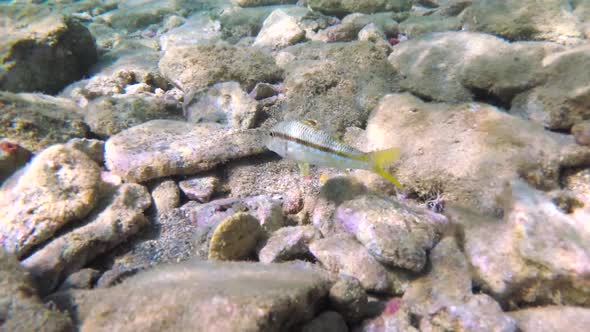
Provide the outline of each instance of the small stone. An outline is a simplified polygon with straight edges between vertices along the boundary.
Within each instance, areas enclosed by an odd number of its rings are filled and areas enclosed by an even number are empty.
[[[390,284],[387,270],[379,263],[374,259],[363,245],[356,241],[354,237],[346,234],[340,234],[315,241],[310,244],[310,250],[315,257],[324,267],[335,275],[344,274],[352,276],[358,279],[365,290],[383,293],[390,291]]]
[[[188,121],[193,123],[212,122],[222,124],[230,128],[237,129],[248,129],[253,128],[259,111],[258,105],[255,99],[249,96],[246,92],[242,90],[239,83],[235,82],[226,82],[215,84],[207,90],[200,90],[195,93],[187,95],[184,102],[184,114]]]
[[[162,214],[167,213],[173,209],[178,207],[180,200],[180,191],[176,182],[170,180],[166,180],[159,183],[152,189],[151,194],[154,204],[154,206],[158,214]]]
[[[90,268],[84,268],[68,276],[60,286],[58,291],[65,291],[71,289],[91,289],[94,285],[94,284],[101,274],[100,271]]]
[[[238,213],[222,221],[216,228],[211,238],[208,256],[209,260],[241,260],[250,257],[253,253],[257,244],[263,233],[259,222],[256,218],[249,214],[242,213]]]
[[[98,200],[99,186],[101,182],[99,166],[84,153],[78,150],[61,145],[55,145],[38,154],[22,172],[17,173],[6,181],[0,191],[0,242],[5,250],[20,257],[26,256],[36,246],[51,238],[57,231],[71,222],[83,219],[94,207]]]
[[[274,85],[266,83],[257,83],[256,85],[250,94],[255,100],[259,100],[271,97],[276,95],[278,92]]]
[[[368,297],[359,280],[353,277],[345,275],[341,275],[336,283],[331,288],[329,294],[330,308],[342,314],[349,323],[354,323],[358,322],[367,316],[368,312]]]
[[[265,245],[260,251],[258,255],[260,262],[267,263],[273,263],[285,261],[305,258],[311,255],[308,244],[320,238],[319,232],[312,226],[292,226],[290,227],[283,227],[274,232],[267,241]]]
[[[98,164],[101,165],[104,163],[104,141],[96,139],[78,138],[73,138],[68,141],[65,145],[72,148],[82,151]]]
[[[304,325],[301,330],[303,332],[348,332],[348,327],[345,321],[342,316],[338,313],[333,311],[324,311],[319,315],[309,322]]]
[[[335,213],[336,219],[340,221],[348,232],[356,236],[357,240],[364,244],[372,255],[380,262],[391,267],[400,267],[417,272],[422,270],[426,263],[427,251],[433,247],[437,239],[437,232],[434,221],[429,220],[429,214],[424,210],[415,209],[400,202],[370,195],[364,195],[339,205]]]
[[[576,123],[571,130],[573,135],[575,139],[578,144],[590,146],[590,121],[584,121]]]
[[[106,203],[104,209],[93,216],[88,223],[51,241],[45,246],[23,261],[22,265],[35,276],[40,286],[40,291],[44,294],[48,294],[63,280],[69,275],[84,266],[94,258],[121,243],[134,234],[148,223],[142,212],[150,206],[151,200],[146,188],[137,184],[123,184],[118,188],[116,193]]]
[[[291,15],[280,9],[277,9],[268,16],[264,22],[262,28],[258,34],[252,46],[261,47],[269,47],[273,49],[277,49],[292,45],[298,42],[304,38],[305,32],[298,24],[298,20],[295,16]]]
[[[203,176],[201,177],[193,177],[189,179],[181,181],[179,183],[180,188],[187,197],[192,200],[196,200],[202,203],[207,203],[212,195],[216,191],[219,184],[219,178],[215,176]]]

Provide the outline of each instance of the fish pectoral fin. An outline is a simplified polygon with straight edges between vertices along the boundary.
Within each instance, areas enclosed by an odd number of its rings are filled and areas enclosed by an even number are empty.
[[[308,176],[310,173],[310,167],[309,163],[299,162],[297,164],[299,168],[300,174],[303,176]]]

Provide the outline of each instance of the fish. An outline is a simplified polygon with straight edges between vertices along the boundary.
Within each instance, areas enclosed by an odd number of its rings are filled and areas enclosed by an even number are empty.
[[[326,132],[318,128],[317,122],[310,120],[299,121],[293,120],[281,121],[269,130],[266,144],[267,148],[286,159],[298,162],[304,175],[309,172],[309,164],[340,169],[361,169],[373,171],[389,181],[402,191],[404,186],[392,175],[384,168],[400,157],[400,149],[397,147],[369,152],[363,152],[334,138]]]

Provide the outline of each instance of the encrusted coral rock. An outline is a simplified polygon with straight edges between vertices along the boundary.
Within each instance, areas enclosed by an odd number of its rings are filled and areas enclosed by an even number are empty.
[[[158,64],[163,75],[184,91],[195,91],[223,81],[238,81],[243,88],[249,91],[259,82],[274,82],[280,79],[282,72],[276,65],[272,56],[256,48],[243,47],[224,44],[216,44],[212,45],[199,45],[179,47],[168,49]]]
[[[103,203],[102,209],[94,214],[86,224],[53,240],[23,261],[22,265],[37,278],[42,294],[48,294],[66,277],[84,266],[94,258],[120,244],[148,223],[142,212],[151,205],[151,200],[146,188],[137,184],[122,184],[109,200]]]
[[[356,239],[363,244],[378,261],[390,267],[399,267],[418,272],[425,267],[427,256],[427,251],[433,247],[437,239],[436,221],[432,216],[431,211],[416,209],[396,201],[373,195],[364,195],[343,203],[336,210],[335,217],[349,233],[355,235]]]
[[[27,255],[33,247],[42,243],[53,236],[60,229],[69,223],[84,218],[93,208],[97,202],[100,179],[100,167],[86,155],[78,150],[61,145],[54,145],[37,155],[23,173],[17,173],[12,178],[8,179],[0,191],[0,242],[4,249],[21,257]]]
[[[248,95],[245,91],[241,89],[240,84],[236,82],[226,82],[216,84],[207,90],[202,90],[186,95],[184,101],[184,115],[189,122],[196,123],[210,122],[222,124],[229,128],[238,129],[248,129],[253,128],[259,112],[259,108],[255,99]]]
[[[402,157],[394,167],[394,172],[402,184],[422,195],[427,195],[433,191],[442,190],[446,201],[460,203],[487,213],[497,213],[501,207],[494,198],[503,191],[503,182],[522,177],[535,186],[548,189],[557,188],[561,167],[573,167],[590,161],[590,149],[576,144],[572,136],[549,132],[539,125],[501,111],[494,107],[479,103],[459,104],[426,103],[408,94],[386,95],[372,114],[367,126],[367,151],[397,146],[402,147]]]
[[[263,233],[259,222],[256,218],[249,214],[243,213],[237,213],[221,222],[216,228],[211,238],[208,256],[209,260],[239,260],[247,258],[252,255],[257,244]]]
[[[509,315],[516,319],[520,331],[525,332],[545,331],[550,332],[555,332],[562,331],[565,327],[568,331],[577,332],[582,332],[587,330],[590,325],[590,309],[581,307],[561,306],[546,306],[519,310],[510,312]]]

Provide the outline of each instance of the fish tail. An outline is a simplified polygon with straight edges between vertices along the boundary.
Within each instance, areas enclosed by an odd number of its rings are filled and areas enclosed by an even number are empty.
[[[402,191],[403,187],[399,181],[391,174],[383,168],[388,165],[397,159],[400,155],[400,149],[396,147],[388,149],[371,152],[371,160],[373,164],[373,171],[375,172],[389,181]]]

